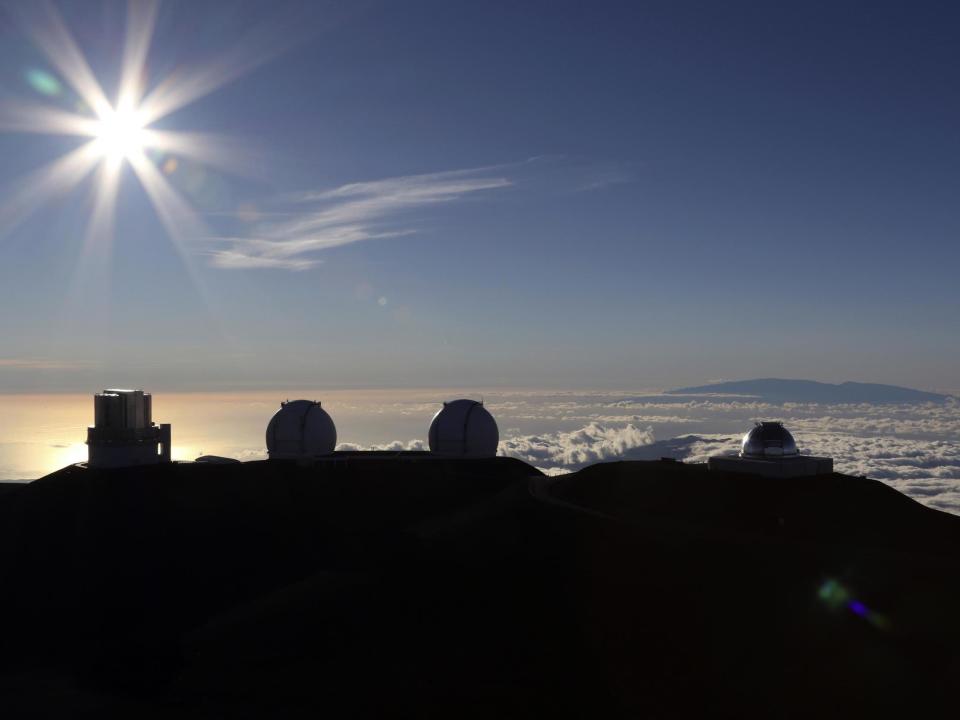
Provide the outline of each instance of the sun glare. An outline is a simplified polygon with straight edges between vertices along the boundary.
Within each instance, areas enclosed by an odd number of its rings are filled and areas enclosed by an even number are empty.
[[[102,116],[96,125],[96,139],[98,147],[103,156],[111,160],[116,161],[131,157],[141,152],[145,147],[146,135],[143,120],[136,110],[111,110]]]
[[[42,98],[42,102],[26,101],[3,94],[0,98],[0,132],[25,132],[80,138],[83,144],[28,174],[9,195],[0,198],[0,237],[22,222],[49,199],[69,191],[93,175],[93,187],[84,243],[84,256],[111,248],[119,188],[124,175],[136,177],[190,274],[194,275],[186,239],[207,237],[210,233],[175,183],[184,181],[178,170],[186,159],[195,161],[188,192],[199,192],[206,176],[197,163],[233,170],[243,165],[244,153],[233,143],[223,144],[216,135],[153,127],[158,121],[193,103],[272,55],[266,44],[251,53],[251,46],[246,44],[205,65],[156,78],[153,83],[148,61],[160,0],[129,0],[115,100],[110,100],[52,1],[17,3],[17,22],[46,60],[46,67],[29,67],[25,73],[26,86]],[[127,164],[132,173],[122,172]]]

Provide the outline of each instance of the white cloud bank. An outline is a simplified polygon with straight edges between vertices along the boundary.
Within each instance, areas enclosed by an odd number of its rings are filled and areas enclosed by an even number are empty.
[[[354,443],[340,443],[335,447],[336,451],[392,451],[396,452],[403,451],[424,451],[429,449],[426,442],[416,439],[405,442],[397,440],[387,443],[368,445],[366,446]]]
[[[756,419],[782,419],[797,439],[802,452],[832,457],[837,472],[877,479],[931,507],[960,514],[960,402],[889,405],[834,405],[787,403],[782,405],[728,400],[676,402],[671,399],[651,397],[648,401],[618,401],[596,395],[579,397],[515,398],[510,406],[510,417],[532,422],[537,418],[552,425],[577,423],[580,429],[531,434],[508,432],[501,442],[500,454],[517,457],[551,474],[574,471],[594,462],[617,460],[653,460],[667,456],[688,462],[705,462],[711,455],[737,452],[742,435]],[[684,426],[691,427],[687,434],[670,437]],[[654,441],[654,433],[662,437],[665,429],[670,439]]]
[[[520,459],[548,472],[569,471],[594,463],[620,458],[632,448],[652,443],[654,439],[652,428],[641,429],[631,423],[618,427],[592,422],[580,429],[568,432],[556,432],[530,436],[509,438],[501,441],[498,454]]]
[[[623,394],[604,392],[544,392],[512,390],[487,393],[485,398],[500,427],[500,454],[518,458],[550,474],[575,471],[592,463],[619,460],[654,460],[665,456],[688,462],[705,462],[709,456],[738,450],[741,436],[757,419],[782,420],[793,433],[803,453],[831,456],[838,472],[875,478],[928,506],[960,514],[960,401],[897,405],[786,403],[781,405],[751,401],[693,400],[654,395],[624,401]],[[392,403],[367,401],[341,405],[341,411],[349,413],[355,427],[364,427],[361,418],[376,418],[378,427],[390,423],[397,437],[422,437],[418,440],[392,441],[351,437],[337,449],[426,450],[425,433],[437,403],[423,400],[433,392]]]
[[[471,194],[511,186],[510,180],[494,172],[495,168],[476,168],[436,173],[406,176],[344,185],[334,189],[307,192],[287,199],[284,212],[271,214],[265,219],[253,223],[248,232],[240,236],[218,238],[219,243],[227,245],[209,251],[214,267],[230,269],[271,268],[297,271],[308,269],[322,261],[315,254],[326,249],[366,240],[397,237],[414,233],[414,229],[402,223],[402,215],[434,205],[460,200]]]

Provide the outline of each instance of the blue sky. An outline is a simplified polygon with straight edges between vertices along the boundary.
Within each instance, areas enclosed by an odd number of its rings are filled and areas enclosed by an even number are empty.
[[[87,241],[94,175],[13,222],[3,208],[32,171],[82,143],[81,139],[6,130],[0,136],[0,390],[91,390],[121,383],[166,390],[384,386],[664,387],[759,376],[888,382],[925,388],[960,389],[960,265],[957,169],[960,165],[960,57],[955,40],[960,14],[947,3],[446,2],[262,3],[169,2],[161,5],[146,66],[147,86],[208,70],[225,84],[157,121],[156,128],[206,133],[229,169],[176,151],[150,157],[197,220],[177,224],[180,252],[128,164],[122,168],[112,243]],[[4,106],[28,101],[74,111],[77,99],[65,78],[29,40],[22,24],[24,1],[0,13],[0,131]],[[56,6],[110,98],[115,95],[123,49],[125,2],[60,2]],[[45,96],[26,80],[37,69],[58,81],[61,92]]]

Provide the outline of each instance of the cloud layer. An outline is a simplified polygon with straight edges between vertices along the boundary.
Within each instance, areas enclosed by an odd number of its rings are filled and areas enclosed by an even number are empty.
[[[644,396],[608,392],[486,391],[483,396],[500,429],[500,453],[524,460],[549,473],[569,472],[593,463],[621,459],[649,461],[668,456],[688,462],[704,462],[710,455],[736,451],[743,433],[757,420],[785,421],[803,452],[831,456],[838,471],[875,478],[929,506],[960,514],[960,401],[896,405],[791,403],[777,404],[743,400],[679,398],[651,393]],[[427,428],[442,399],[472,396],[469,390],[443,391],[433,390],[329,391],[322,397],[341,430],[341,450],[370,449],[392,451],[426,449]],[[262,426],[276,405],[258,396],[256,400],[235,400],[229,416],[234,426],[212,438],[208,430],[224,422],[221,400],[211,400],[212,417],[193,418],[193,435],[186,420],[175,421],[181,446],[244,459],[264,458]],[[77,426],[46,433],[44,447],[0,448],[0,477],[17,478],[34,477],[34,456],[74,461],[46,444],[77,444],[88,407],[84,398]],[[33,404],[8,401],[5,409],[12,428],[31,428]],[[23,434],[22,440],[33,442],[33,432]]]
[[[501,441],[500,454],[518,457],[552,474],[573,471],[594,462],[619,459],[646,460],[671,457],[688,462],[705,462],[711,455],[737,452],[742,435],[754,421],[765,419],[783,420],[796,437],[802,452],[833,457],[836,471],[878,479],[929,506],[960,514],[960,402],[888,405],[795,403],[774,404],[752,401],[676,399],[661,395],[622,400],[610,395],[558,395],[538,397],[517,395],[491,406],[510,422],[564,427],[550,432],[524,433],[509,427]]]
[[[355,443],[340,443],[335,447],[336,451],[391,451],[395,452],[406,451],[424,451],[429,449],[426,442],[416,439],[405,442],[398,440],[386,443],[367,445],[366,446]]]
[[[832,457],[838,472],[875,478],[929,506],[960,514],[960,402],[883,405],[863,404],[771,403],[749,400],[689,398],[654,394],[629,398],[610,392],[541,392],[517,390],[489,393],[484,396],[500,427],[500,454],[518,458],[550,474],[575,471],[592,463],[619,460],[654,460],[667,456],[687,462],[705,462],[711,455],[737,452],[742,435],[757,420],[781,420],[792,431],[802,452]],[[397,435],[411,437],[425,431],[438,402],[428,392],[429,402],[422,396],[395,403],[377,401],[374,406],[343,406],[354,414],[355,425],[362,426],[374,407],[378,418],[409,429]],[[341,444],[338,449],[427,449],[424,440]]]
[[[568,432],[556,432],[530,436],[508,438],[500,442],[499,454],[520,459],[549,472],[570,471],[593,463],[620,458],[633,448],[654,442],[652,428],[641,429],[630,423],[617,427],[593,421],[580,429]]]

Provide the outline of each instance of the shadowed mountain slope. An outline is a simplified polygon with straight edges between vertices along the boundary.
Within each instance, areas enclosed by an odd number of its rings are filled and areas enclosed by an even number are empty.
[[[185,464],[100,472],[72,466],[0,498],[0,609],[8,620],[2,640],[0,694],[8,708],[51,717],[120,711],[136,717],[301,717],[332,716],[487,717],[846,717],[911,709],[921,697],[944,717],[953,717],[952,679],[960,667],[960,518],[930,510],[876,481],[839,475],[778,481],[711,473],[703,466],[664,461],[608,463],[550,479],[516,460],[447,461],[415,454],[339,454],[310,466],[266,461],[218,467]]]

